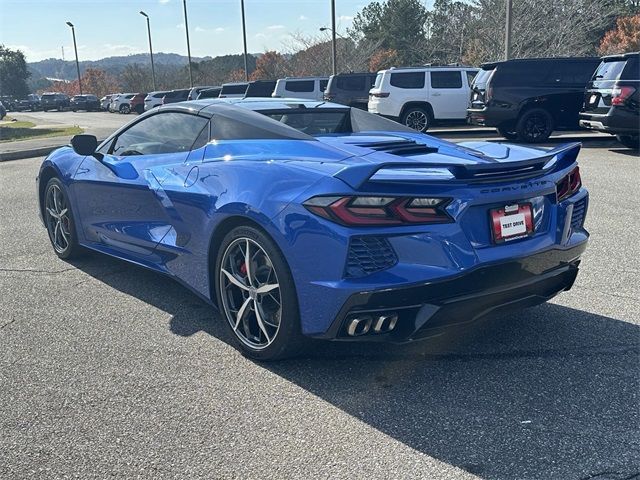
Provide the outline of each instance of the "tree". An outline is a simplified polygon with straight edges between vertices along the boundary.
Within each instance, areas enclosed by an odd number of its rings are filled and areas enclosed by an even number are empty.
[[[357,42],[366,41],[377,44],[379,48],[396,50],[398,54],[398,62],[402,65],[417,65],[425,62],[426,36],[426,24],[429,14],[423,3],[418,0],[386,0],[382,3],[374,2],[364,7],[356,16],[349,33]]]
[[[374,53],[371,57],[369,63],[369,70],[375,72],[380,70],[387,69],[398,64],[398,51],[391,49],[381,49]]]
[[[112,76],[108,74],[103,70],[90,68],[87,69],[82,77],[82,83],[84,92],[94,94],[99,98],[112,93],[116,92],[119,88],[117,80]]]
[[[640,50],[640,14],[627,17],[621,17],[617,19],[616,27],[605,34],[599,46],[599,53],[603,55],[632,52]]]
[[[120,77],[120,83],[124,91],[131,92],[148,92],[152,90],[152,81],[150,69],[144,68],[139,64],[131,64],[126,66]]]
[[[73,81],[54,81],[49,88],[45,89],[48,90],[46,91],[63,93],[71,96],[79,94],[79,88],[78,81],[77,80]]]
[[[26,81],[30,78],[30,73],[27,68],[24,54],[19,50],[12,50],[0,44],[0,95],[7,95],[19,98],[25,97],[30,92]]]
[[[268,80],[272,80],[284,77],[290,73],[288,64],[283,55],[275,51],[266,51],[262,56],[257,59],[255,69],[249,78],[252,80],[258,80],[263,79]]]

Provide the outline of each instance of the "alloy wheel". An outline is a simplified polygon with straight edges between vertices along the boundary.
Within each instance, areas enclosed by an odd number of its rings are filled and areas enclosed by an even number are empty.
[[[526,136],[532,140],[536,140],[542,138],[546,138],[546,133],[548,129],[547,122],[545,118],[541,115],[534,114],[530,116],[526,119],[524,130]]]
[[[406,117],[405,121],[405,125],[417,131],[422,132],[427,128],[428,123],[428,119],[426,114],[421,111],[417,110],[415,111],[411,111]]]
[[[218,280],[220,289],[224,314],[233,331],[242,343],[255,350],[261,350],[269,346],[275,339],[280,328],[282,309],[282,300],[278,278],[272,262],[265,250],[254,240],[243,236],[234,240],[227,248],[222,258]]]
[[[51,241],[56,252],[61,253],[65,252],[69,247],[71,243],[71,220],[69,216],[69,209],[65,198],[59,186],[54,184],[48,189],[45,201],[45,210],[46,224]]]

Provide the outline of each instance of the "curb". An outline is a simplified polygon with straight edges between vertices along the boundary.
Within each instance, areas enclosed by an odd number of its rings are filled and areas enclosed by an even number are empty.
[[[0,153],[0,162],[10,161],[15,160],[47,155],[53,151],[68,144],[60,145],[42,147],[25,150],[22,150],[4,153]]]

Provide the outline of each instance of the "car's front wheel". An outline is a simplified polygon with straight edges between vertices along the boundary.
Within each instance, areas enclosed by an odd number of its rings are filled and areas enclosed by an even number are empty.
[[[535,108],[525,112],[519,119],[515,129],[518,140],[528,143],[542,142],[548,139],[554,128],[554,123],[553,118],[549,112],[540,108]]]
[[[409,107],[404,113],[402,117],[402,123],[406,126],[422,133],[426,132],[432,123],[432,119],[429,111],[424,108],[418,107]]]
[[[636,150],[640,149],[640,136],[624,135],[617,135],[616,137],[619,142],[626,147],[632,149]]]
[[[119,111],[122,114],[129,114],[130,112],[130,107],[128,104],[124,104],[120,106]]]
[[[303,343],[301,331],[296,291],[287,262],[278,248],[270,238],[258,229],[248,226],[242,226],[234,229],[225,236],[220,246],[215,268],[216,280],[216,295],[219,308],[240,350],[249,357],[264,361],[281,359],[297,354]]]
[[[78,242],[75,228],[75,224],[70,202],[63,185],[59,179],[54,177],[47,184],[45,190],[45,195],[43,201],[43,216],[51,244],[57,256],[63,259],[71,258],[81,253],[81,247]]]

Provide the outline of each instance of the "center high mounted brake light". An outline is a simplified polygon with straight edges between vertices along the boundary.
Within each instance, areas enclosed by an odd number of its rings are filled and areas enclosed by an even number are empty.
[[[445,208],[450,199],[442,198],[379,196],[318,196],[303,202],[306,208],[317,215],[340,224],[352,226],[373,226],[444,223],[452,222],[452,218],[446,213]]]

